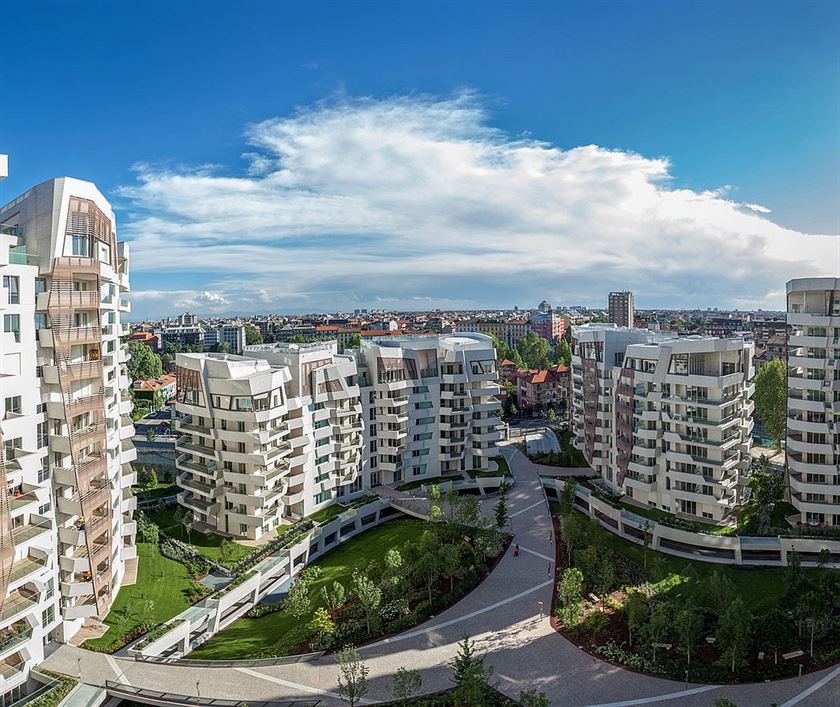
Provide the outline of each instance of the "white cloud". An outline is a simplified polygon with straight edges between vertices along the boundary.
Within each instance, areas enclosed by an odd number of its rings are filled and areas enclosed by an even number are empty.
[[[447,100],[424,96],[353,100],[313,108],[250,126],[248,167],[238,176],[225,176],[210,165],[191,170],[138,166],[138,182],[120,190],[131,202],[131,214],[121,231],[132,239],[132,269],[137,272],[166,270],[195,278],[200,272],[211,291],[182,296],[197,309],[349,309],[385,299],[415,303],[418,289],[436,302],[533,305],[544,297],[556,302],[603,302],[610,288],[630,287],[641,305],[733,304],[746,301],[781,307],[780,289],[787,277],[840,273],[840,236],[808,235],[776,225],[766,217],[767,207],[728,200],[729,186],[696,191],[671,187],[668,160],[590,145],[564,150],[528,137],[510,136],[490,126],[488,116],[476,95],[465,92]]]

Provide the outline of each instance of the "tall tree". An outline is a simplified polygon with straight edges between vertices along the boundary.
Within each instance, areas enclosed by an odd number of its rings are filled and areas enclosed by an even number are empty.
[[[732,673],[734,673],[737,665],[744,660],[748,652],[752,638],[752,616],[745,606],[739,595],[729,605],[725,612],[720,616],[716,633],[717,640],[722,652],[722,657],[730,663]]]
[[[786,429],[787,405],[787,366],[782,360],[776,359],[761,366],[755,377],[755,390],[754,397],[756,414],[764,430],[774,441],[777,449],[781,451],[781,440],[785,437]]]
[[[673,613],[670,605],[666,600],[662,600],[655,603],[650,613],[648,622],[643,629],[653,650],[653,661],[656,662],[656,654],[659,644],[664,643],[671,634],[673,627]]]
[[[352,333],[348,338],[345,348],[359,349],[361,346],[361,336],[357,333]]]
[[[580,600],[583,587],[583,574],[576,568],[570,567],[565,569],[557,588],[557,598],[560,610],[560,615],[566,627],[572,627],[578,624],[580,616]]]
[[[814,646],[815,640],[825,635],[831,624],[831,608],[827,597],[822,592],[810,591],[802,595],[797,611],[798,616],[808,633],[810,657],[814,658]]]
[[[633,643],[633,633],[639,630],[644,624],[647,616],[648,608],[648,600],[640,591],[634,590],[629,592],[624,604],[624,610],[628,626],[628,642],[631,647]]]
[[[371,618],[376,615],[381,604],[382,596],[382,590],[365,574],[357,570],[353,572],[352,581],[352,590],[364,612],[367,630],[370,634],[371,626]]]
[[[150,347],[139,341],[129,340],[128,345],[128,350],[130,358],[126,365],[128,373],[132,380],[144,380],[161,376],[163,372],[161,358],[152,351]]]
[[[516,347],[526,367],[532,369],[545,369],[549,367],[550,363],[550,359],[551,347],[548,341],[534,332],[530,332],[518,340]]]
[[[570,343],[564,339],[562,339],[556,346],[556,357],[559,364],[566,366],[570,366],[572,353]]]
[[[783,648],[791,633],[792,626],[787,614],[779,608],[775,607],[763,615],[757,625],[759,643],[762,648],[766,648],[773,651],[774,657],[774,664],[778,665],[778,657],[779,651]]]
[[[681,643],[686,651],[687,666],[691,664],[691,650],[700,638],[703,627],[703,619],[701,614],[693,607],[689,605],[679,611],[675,618],[675,627]]]
[[[406,670],[403,666],[397,669],[392,680],[392,694],[395,700],[406,704],[410,699],[419,694],[422,689],[422,677],[418,670]]]
[[[503,482],[499,488],[498,499],[494,507],[495,522],[497,529],[502,530],[507,523],[508,523],[509,517],[507,505],[507,493],[510,487],[506,482]]]
[[[370,670],[362,660],[356,648],[348,645],[343,648],[338,654],[339,673],[338,678],[338,691],[342,701],[346,702],[352,707],[358,705],[368,691],[367,678]]]
[[[259,329],[255,326],[251,324],[245,324],[246,345],[257,345],[263,343],[263,338]]]
[[[491,688],[490,681],[493,671],[492,667],[485,667],[484,659],[476,656],[473,642],[466,634],[459,643],[459,650],[455,658],[450,665],[453,671],[452,680],[455,684],[455,700],[458,705],[479,705],[486,704],[486,699]]]

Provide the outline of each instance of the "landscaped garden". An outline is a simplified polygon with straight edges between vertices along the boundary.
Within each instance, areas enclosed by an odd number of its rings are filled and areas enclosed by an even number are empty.
[[[698,682],[749,681],[796,675],[801,662],[807,671],[840,660],[840,577],[830,569],[801,569],[795,552],[786,568],[743,568],[682,559],[621,539],[573,508],[573,484],[568,485],[561,502],[551,504],[558,539],[557,582],[553,620],[556,627],[573,641],[608,660],[635,669],[679,679]]]
[[[481,527],[477,499],[450,493],[442,497],[434,486],[430,493],[437,510],[431,510],[434,521],[394,520],[347,541],[311,565],[297,577],[286,599],[276,604],[258,604],[248,614],[195,650],[189,657],[205,659],[229,659],[277,656],[360,642],[400,631],[422,622],[458,600],[478,584],[488,573],[510,539],[495,527]]]
[[[215,562],[226,565],[235,562],[249,553],[254,549],[242,545],[228,538],[210,533],[205,533],[195,530],[190,522],[184,522],[190,514],[186,513],[179,507],[174,507],[153,512],[149,517],[166,535],[192,546],[197,552]]]
[[[138,566],[137,580],[133,585],[123,586],[104,622],[109,628],[103,636],[85,641],[84,647],[104,652],[113,652],[160,624],[168,620],[190,606],[194,582],[187,568],[181,563],[163,556],[157,543],[143,542],[138,538],[137,546]]]

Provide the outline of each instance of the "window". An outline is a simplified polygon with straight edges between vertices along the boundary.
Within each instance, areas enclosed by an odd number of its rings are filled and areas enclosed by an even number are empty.
[[[38,514],[41,515],[46,515],[51,509],[51,505],[49,502],[39,506]]]
[[[332,494],[331,490],[326,490],[316,494],[313,498],[313,503],[317,505],[318,504],[323,503],[332,499]]]
[[[90,242],[87,236],[81,235],[72,235],[72,255],[77,256],[90,257]]]
[[[20,343],[20,315],[16,314],[4,314],[4,333],[13,333],[17,343]]]
[[[13,396],[5,398],[5,403],[4,407],[6,416],[13,415],[20,415],[22,410],[21,400],[21,396]]]
[[[47,313],[36,312],[34,316],[35,328],[37,330],[46,329],[48,328]]]
[[[48,291],[47,290],[45,278],[36,278],[34,283],[35,289],[36,294]]]
[[[240,534],[245,535],[246,535],[248,531],[248,527],[247,524],[240,524],[239,528],[240,530]]]
[[[417,402],[419,403],[415,403],[415,409],[419,410],[422,409],[427,409],[432,408],[433,404],[432,402]]]
[[[42,612],[42,626],[47,626],[52,623],[55,619],[55,610],[54,605],[52,605]]]
[[[49,479],[50,477],[49,459],[46,455],[42,460],[42,465],[38,472],[38,483],[42,483]]]
[[[3,287],[8,291],[8,304],[19,304],[19,276],[7,276],[3,275]]]

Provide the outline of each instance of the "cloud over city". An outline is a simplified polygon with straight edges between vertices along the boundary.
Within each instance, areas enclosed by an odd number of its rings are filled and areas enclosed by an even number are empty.
[[[405,96],[382,99],[350,99],[317,105],[248,127],[242,167],[232,173],[214,165],[172,168],[138,164],[136,182],[119,189],[124,205],[120,237],[131,239],[137,315],[165,313],[160,284],[144,289],[152,273],[163,274],[183,303],[200,311],[232,312],[344,310],[386,302],[390,308],[532,306],[544,298],[560,303],[605,303],[607,289],[633,288],[638,306],[712,304],[737,307],[781,307],[786,278],[840,272],[840,236],[801,233],[775,224],[766,205],[738,203],[730,187],[697,191],[673,186],[669,160],[590,145],[568,149],[495,129],[485,103],[475,93],[463,92],[451,97]]]

